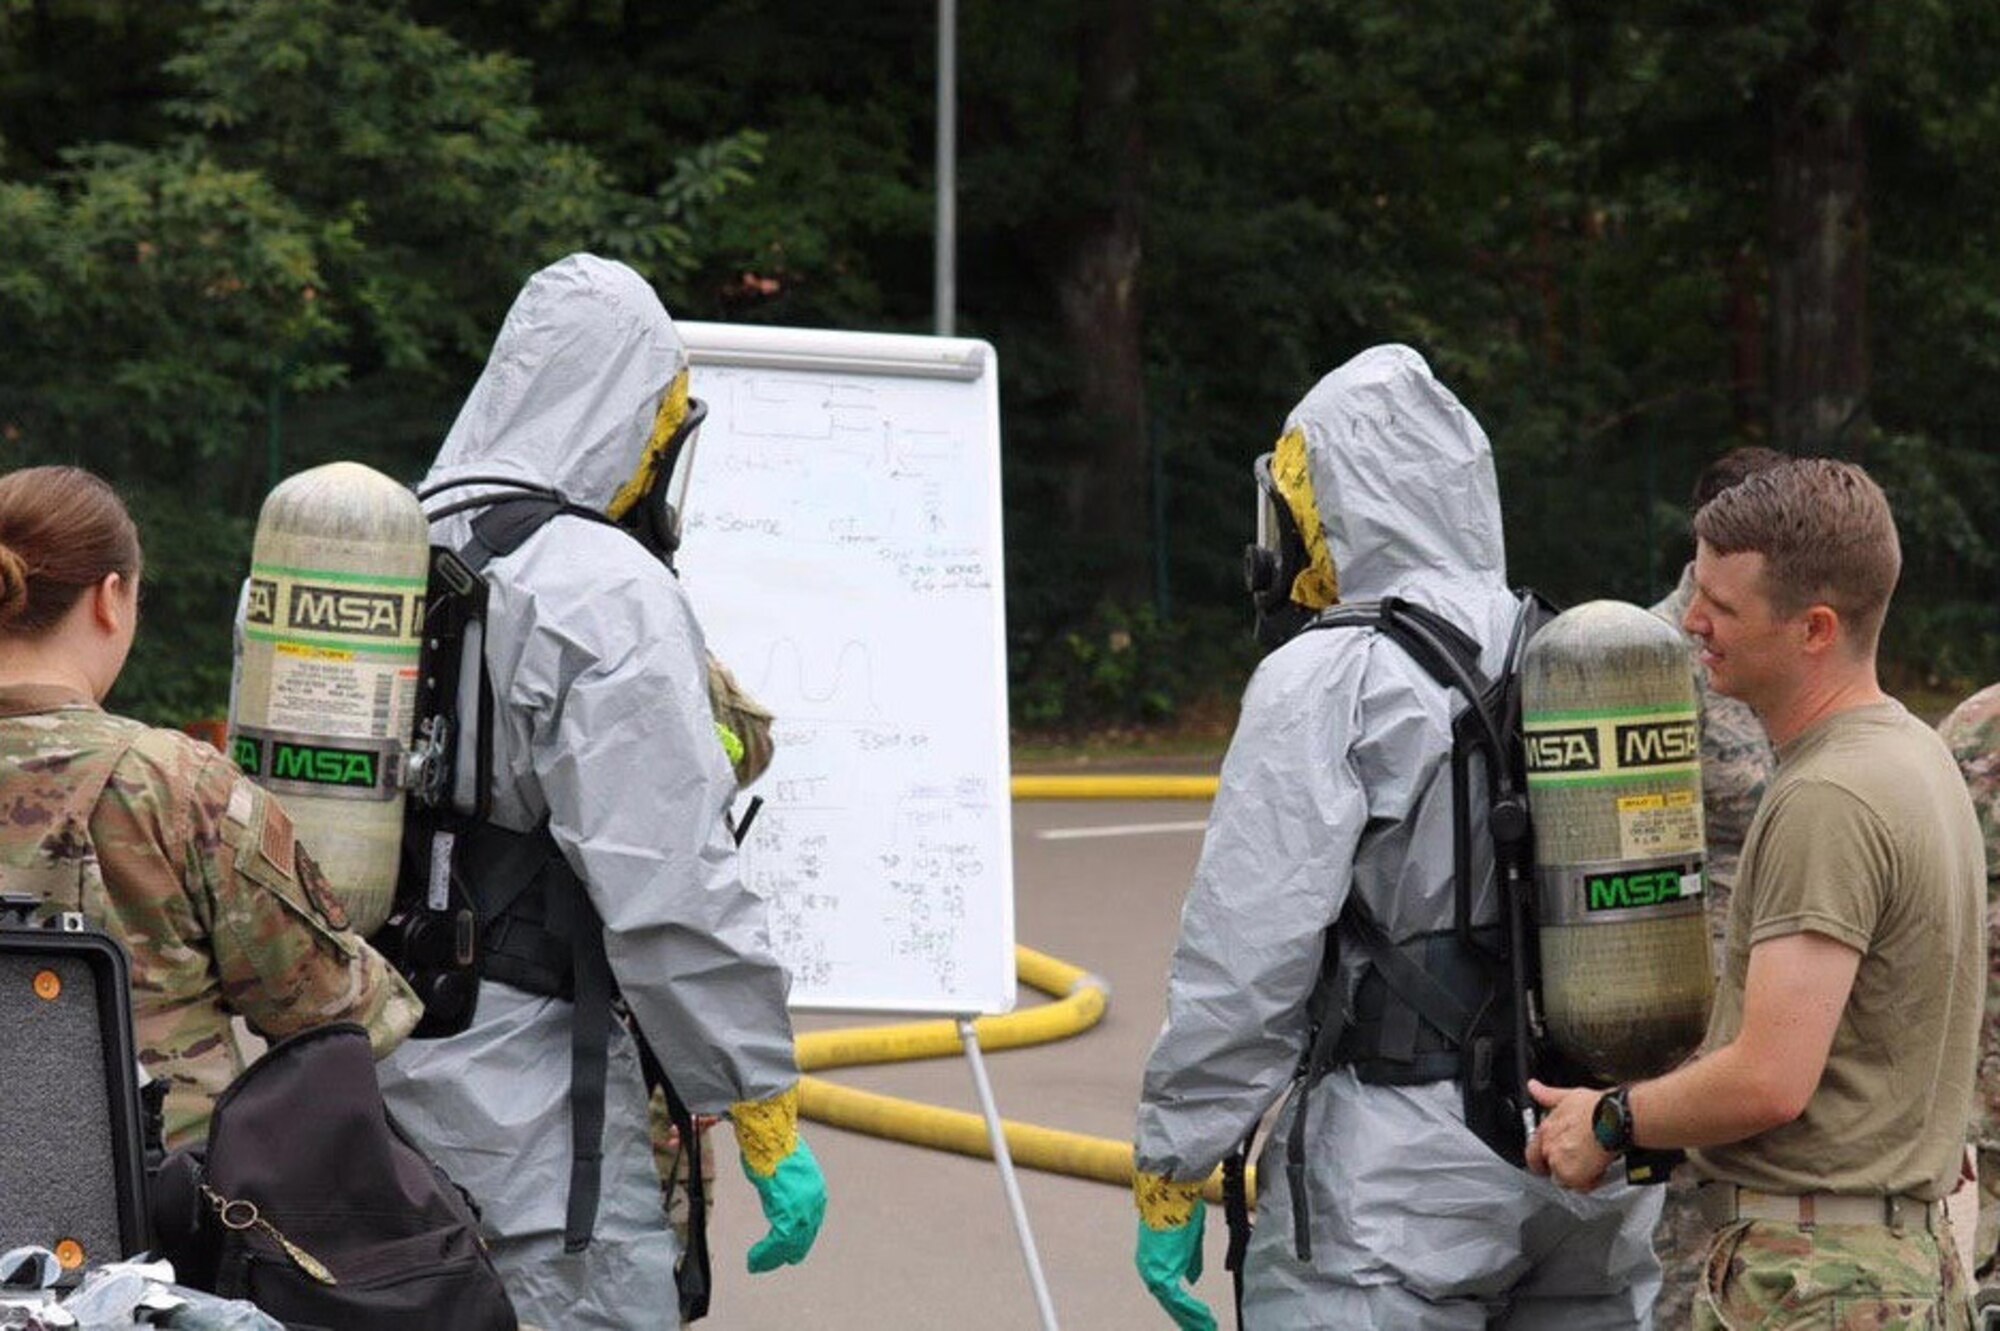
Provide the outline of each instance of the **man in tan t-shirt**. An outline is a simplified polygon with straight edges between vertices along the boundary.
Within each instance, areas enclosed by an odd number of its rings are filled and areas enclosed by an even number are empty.
[[[1691,1148],[1705,1211],[1717,1226],[1693,1316],[1697,1328],[1910,1325],[1969,1327],[1972,1309],[1941,1201],[1957,1181],[1972,1090],[1985,967],[1983,849],[1970,801],[1941,741],[1878,688],[1874,652],[1901,556],[1886,498],[1858,466],[1816,458],[1785,463],[1720,494],[1696,515],[1695,594],[1686,615],[1714,689],[1750,704],[1778,750],[1779,768],[1747,836],[1729,923],[1728,952],[1702,1056],[1667,1076],[1607,1092],[1530,1085],[1547,1114],[1529,1148],[1529,1165],[1573,1189],[1594,1189],[1615,1155],[1632,1146]]]

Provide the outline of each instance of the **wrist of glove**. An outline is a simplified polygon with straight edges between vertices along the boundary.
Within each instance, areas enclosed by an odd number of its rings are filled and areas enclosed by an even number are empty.
[[[799,1143],[797,1128],[800,1092],[795,1086],[767,1100],[736,1103],[729,1112],[746,1170],[755,1176],[770,1178],[783,1160],[790,1156]]]
[[[1200,1199],[1201,1183],[1182,1183],[1140,1170],[1134,1178],[1134,1196],[1139,1215],[1135,1261],[1142,1282],[1181,1331],[1215,1331],[1217,1323],[1209,1309],[1184,1286],[1196,1283],[1203,1272],[1203,1244],[1206,1208]]]
[[[797,1130],[798,1092],[796,1087],[770,1100],[738,1104],[731,1111],[745,1175],[757,1192],[771,1230],[748,1251],[748,1269],[754,1274],[801,1262],[808,1254],[823,1223],[827,1202],[827,1184],[812,1152]]]
[[[1141,1170],[1135,1172],[1133,1187],[1135,1204],[1143,1223],[1152,1230],[1177,1229],[1187,1224],[1202,1204],[1200,1199],[1202,1187],[1201,1182],[1181,1182]]]

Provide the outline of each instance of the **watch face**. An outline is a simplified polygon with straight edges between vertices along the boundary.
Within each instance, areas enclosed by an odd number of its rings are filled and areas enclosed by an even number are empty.
[[[1627,1144],[1628,1131],[1626,1109],[1622,1092],[1616,1091],[1601,1096],[1595,1107],[1592,1123],[1593,1133],[1600,1145],[1607,1151],[1618,1152],[1623,1150]]]

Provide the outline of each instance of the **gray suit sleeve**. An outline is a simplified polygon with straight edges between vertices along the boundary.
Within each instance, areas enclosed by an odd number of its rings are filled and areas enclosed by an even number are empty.
[[[1137,1160],[1141,1169],[1188,1181],[1205,1176],[1282,1092],[1302,1050],[1307,1028],[1305,1007],[1320,966],[1325,930],[1339,914],[1351,884],[1355,852],[1367,819],[1367,804],[1350,757],[1361,715],[1360,684],[1366,657],[1363,634],[1311,634],[1268,658],[1251,681],[1223,770],[1172,965],[1167,1018],[1146,1066],[1138,1119]]]
[[[604,921],[608,957],[624,997],[686,1103],[699,1112],[720,1112],[736,1101],[767,1099],[797,1081],[785,973],[769,948],[766,904],[744,886],[724,817],[736,785],[707,701],[702,637],[681,590],[654,567],[622,577],[600,571],[591,595],[537,597],[537,616],[515,677],[534,696],[533,765],[547,803],[551,831]]]

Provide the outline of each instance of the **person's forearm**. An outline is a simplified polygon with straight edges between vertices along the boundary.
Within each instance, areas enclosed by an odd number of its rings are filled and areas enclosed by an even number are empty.
[[[1770,1060],[1756,1058],[1734,1042],[1659,1078],[1635,1085],[1629,1095],[1637,1146],[1649,1148],[1700,1148],[1743,1140],[1795,1119],[1805,1104],[1781,1083]]]

